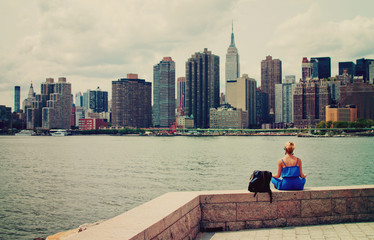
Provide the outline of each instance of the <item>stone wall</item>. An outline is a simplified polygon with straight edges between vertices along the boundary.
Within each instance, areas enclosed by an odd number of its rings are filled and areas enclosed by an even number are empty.
[[[253,193],[241,190],[231,191],[187,192],[168,193],[127,212],[80,232],[76,231],[62,238],[50,236],[46,239],[61,240],[88,240],[105,239],[109,240],[126,239],[140,240],[151,239],[194,239],[200,231],[234,231],[246,229],[308,225],[368,221],[374,221],[374,184],[364,186],[310,188],[303,191],[273,191],[273,203],[270,203],[268,193],[259,193],[255,198]]]
[[[374,221],[374,190],[373,186],[353,186],[349,187],[340,187],[312,188],[301,191],[273,191],[273,203],[270,203],[269,195],[266,193],[259,193],[255,198],[253,193],[231,194],[204,194],[200,196],[201,208],[201,231],[233,231],[245,229],[309,225],[367,221]]]

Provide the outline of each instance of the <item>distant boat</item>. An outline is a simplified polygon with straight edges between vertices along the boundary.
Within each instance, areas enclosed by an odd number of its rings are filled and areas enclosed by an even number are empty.
[[[15,134],[15,136],[34,136],[37,134],[32,130],[21,130],[21,131]]]
[[[68,134],[66,130],[62,129],[58,129],[56,130],[50,130],[51,136],[67,136]]]

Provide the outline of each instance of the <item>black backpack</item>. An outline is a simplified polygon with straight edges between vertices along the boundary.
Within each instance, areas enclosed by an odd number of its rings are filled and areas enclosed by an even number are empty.
[[[270,197],[270,201],[272,204],[272,192],[270,188],[270,183],[272,176],[272,172],[266,171],[261,171],[255,170],[251,176],[249,183],[248,190],[248,191],[253,192],[255,192],[254,197],[256,196],[258,192],[268,192]]]

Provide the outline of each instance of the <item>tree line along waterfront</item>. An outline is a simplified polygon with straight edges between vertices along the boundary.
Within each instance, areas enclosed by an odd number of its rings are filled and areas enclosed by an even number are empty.
[[[301,137],[324,136],[332,137],[335,136],[343,137],[356,136],[374,136],[374,120],[365,120],[363,119],[356,122],[321,122],[314,128],[306,128],[302,129],[296,128],[274,129],[176,129],[171,133],[169,128],[133,128],[111,129],[105,129],[83,130],[75,129],[67,131],[68,135],[80,135],[84,136],[95,135],[103,135],[124,136],[128,135],[151,136],[297,136]],[[51,134],[50,130],[41,129],[37,129],[35,135],[40,136],[50,136]],[[19,131],[17,130],[2,130],[0,132],[1,135],[13,135]]]

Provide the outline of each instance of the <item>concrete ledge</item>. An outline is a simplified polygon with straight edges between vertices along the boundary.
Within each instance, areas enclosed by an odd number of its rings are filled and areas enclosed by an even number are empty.
[[[201,218],[201,231],[232,231],[255,228],[264,228],[294,226],[325,224],[348,222],[374,221],[374,185],[368,185],[364,186],[330,187],[307,188],[303,191],[285,191],[273,190],[273,202],[271,205],[268,193],[259,193],[255,198],[253,193],[208,195],[201,195],[200,198],[202,215]]]
[[[348,222],[374,221],[374,185],[366,185],[364,186],[310,188],[301,191],[273,191],[273,203],[269,203],[269,197],[267,193],[259,193],[255,198],[253,193],[245,191],[221,191],[187,192],[168,193],[118,216],[91,227],[84,231],[76,232],[61,238],[55,238],[51,235],[48,239],[84,240],[107,239],[194,239],[200,231],[235,231],[244,229],[325,224]]]

